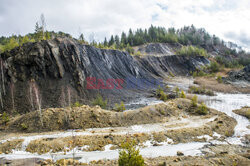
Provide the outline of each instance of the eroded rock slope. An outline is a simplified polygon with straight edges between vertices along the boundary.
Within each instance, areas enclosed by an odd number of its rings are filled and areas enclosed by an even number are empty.
[[[49,107],[60,107],[69,105],[79,100],[82,103],[89,104],[94,96],[99,93],[109,99],[109,102],[117,102],[130,100],[146,93],[149,88],[139,89],[135,86],[131,89],[127,87],[133,85],[138,85],[138,80],[142,78],[145,85],[154,85],[170,73],[176,75],[185,75],[198,68],[210,62],[205,57],[166,56],[158,57],[150,56],[141,58],[132,56],[125,52],[114,50],[99,49],[88,45],[81,45],[76,40],[67,38],[57,38],[53,40],[44,41],[33,43],[28,43],[22,46],[1,54],[0,59],[0,113],[6,111],[11,113],[16,112],[22,113],[37,109],[40,107],[44,108]],[[116,79],[110,89],[103,89],[101,82],[97,83],[97,79],[102,79],[105,87],[107,79]],[[93,81],[97,89],[87,89],[87,80],[90,76],[96,78],[96,82]]]

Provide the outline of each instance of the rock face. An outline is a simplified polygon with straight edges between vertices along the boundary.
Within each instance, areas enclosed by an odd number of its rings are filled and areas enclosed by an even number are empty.
[[[233,71],[229,73],[229,76],[230,77],[226,78],[226,80],[231,81],[236,81],[240,80],[242,81],[246,81],[250,82],[250,65],[247,66],[243,69],[239,71]]]
[[[181,45],[176,43],[175,44],[161,43],[151,43],[147,44],[144,45],[140,46],[139,46],[134,50],[139,51],[143,54],[150,55],[159,56],[174,55],[176,50],[174,50],[181,47]]]
[[[143,79],[144,85],[155,85],[159,79],[163,78],[171,73],[178,75],[186,75],[191,71],[204,65],[210,62],[205,57],[186,57],[174,56],[135,58],[130,55],[126,52],[115,50],[110,50],[100,49],[87,45],[82,45],[73,39],[65,38],[56,38],[55,40],[43,41],[35,43],[29,43],[5,53],[0,56],[0,113],[6,111],[11,113],[16,112],[23,113],[40,108],[51,107],[60,107],[69,105],[77,100],[88,105],[97,92],[108,98],[110,102],[119,102],[122,100],[130,100],[146,93],[148,88],[143,90],[136,88],[131,90],[127,87],[133,85],[138,85],[138,80]],[[90,77],[96,89],[88,89],[93,88],[92,84],[86,84]],[[106,81],[111,78],[110,82]],[[96,81],[92,79],[96,78]]]

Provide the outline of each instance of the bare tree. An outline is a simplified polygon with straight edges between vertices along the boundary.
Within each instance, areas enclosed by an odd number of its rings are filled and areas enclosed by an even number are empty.
[[[40,17],[40,18],[41,27],[42,31],[44,37],[44,33],[46,29],[46,23],[44,14],[42,13]]]

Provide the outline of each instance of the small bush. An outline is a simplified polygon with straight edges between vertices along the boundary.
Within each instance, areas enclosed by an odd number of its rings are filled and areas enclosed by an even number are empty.
[[[123,149],[119,151],[119,157],[118,162],[119,166],[144,166],[144,161],[143,157],[138,153],[140,153],[139,149],[136,149],[136,144],[134,140],[132,141],[128,141],[124,143],[123,142],[121,146],[122,148]]]
[[[74,107],[81,107],[83,105],[78,102],[80,101],[78,101],[76,102],[71,106]]]
[[[222,78],[219,74],[219,76],[217,76],[216,81],[217,79],[218,83],[222,83]]]
[[[193,77],[198,77],[207,76],[208,74],[201,70],[199,71],[194,71],[192,74]]]
[[[163,101],[166,101],[167,99],[167,94],[163,92],[165,91],[161,91],[160,94],[159,99]]]
[[[115,109],[113,110],[118,111],[120,111],[118,112],[123,111],[125,110],[125,106],[123,100],[120,104],[120,105],[116,103],[115,105]]]
[[[179,87],[175,87],[176,98],[177,97],[181,96],[180,95],[180,91]]]
[[[167,95],[164,91],[162,87],[161,89],[161,87],[159,84],[158,89],[156,89],[156,97],[163,101],[166,101],[167,99]]]
[[[2,123],[4,124],[8,123],[10,119],[9,118],[9,117],[5,111],[2,115],[1,120],[2,118]]]
[[[24,123],[21,124],[21,129],[23,130],[27,130],[28,128],[28,126]]]
[[[160,85],[159,85],[157,89],[156,90],[156,96],[159,96],[160,94],[163,90]]]
[[[199,98],[195,95],[194,95],[191,100],[191,106],[193,107],[197,107],[198,99]]]
[[[218,63],[216,62],[211,62],[209,66],[208,65],[208,70],[209,68],[210,72],[214,73],[219,71],[220,67]]]
[[[181,99],[182,98],[186,98],[186,95],[184,91],[182,90],[180,94]]]
[[[107,105],[107,100],[106,98],[105,102],[100,94],[98,94],[96,99],[92,102],[92,105],[99,105],[101,108],[106,109]]]
[[[137,56],[142,56],[142,53],[139,51],[137,51],[137,53],[136,51],[134,55]]]
[[[203,103],[196,109],[198,110],[194,111],[200,115],[204,115],[208,114],[208,110],[206,105]]]

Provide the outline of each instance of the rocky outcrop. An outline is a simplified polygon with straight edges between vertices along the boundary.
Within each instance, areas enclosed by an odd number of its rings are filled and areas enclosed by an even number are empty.
[[[135,47],[135,51],[139,51],[143,54],[148,55],[159,56],[174,55],[176,50],[176,49],[181,48],[181,45],[177,43],[172,44],[166,43],[148,43],[150,44],[146,44],[141,46]]]
[[[246,81],[250,82],[250,65],[247,66],[241,70],[239,71],[232,71],[230,72],[228,78],[227,76],[226,81],[230,81],[234,82],[235,81],[240,81],[238,80],[242,81]]]
[[[67,38],[57,38],[53,40],[44,41],[33,43],[29,43],[2,54],[0,58],[0,113],[6,111],[11,113],[16,112],[23,113],[40,108],[53,107],[63,107],[80,100],[81,103],[89,104],[94,96],[98,93],[109,99],[109,102],[119,102],[122,100],[130,100],[146,93],[149,88],[144,85],[154,85],[160,82],[157,80],[163,78],[171,73],[181,75],[187,75],[190,71],[210,62],[205,57],[187,57],[173,56],[134,58],[126,52],[115,50],[99,49],[89,45],[81,45],[75,40]],[[97,81],[91,80],[96,87],[88,86],[87,81],[91,77],[95,77]],[[138,82],[143,83],[142,89],[135,86],[127,88],[132,85],[138,85]]]

